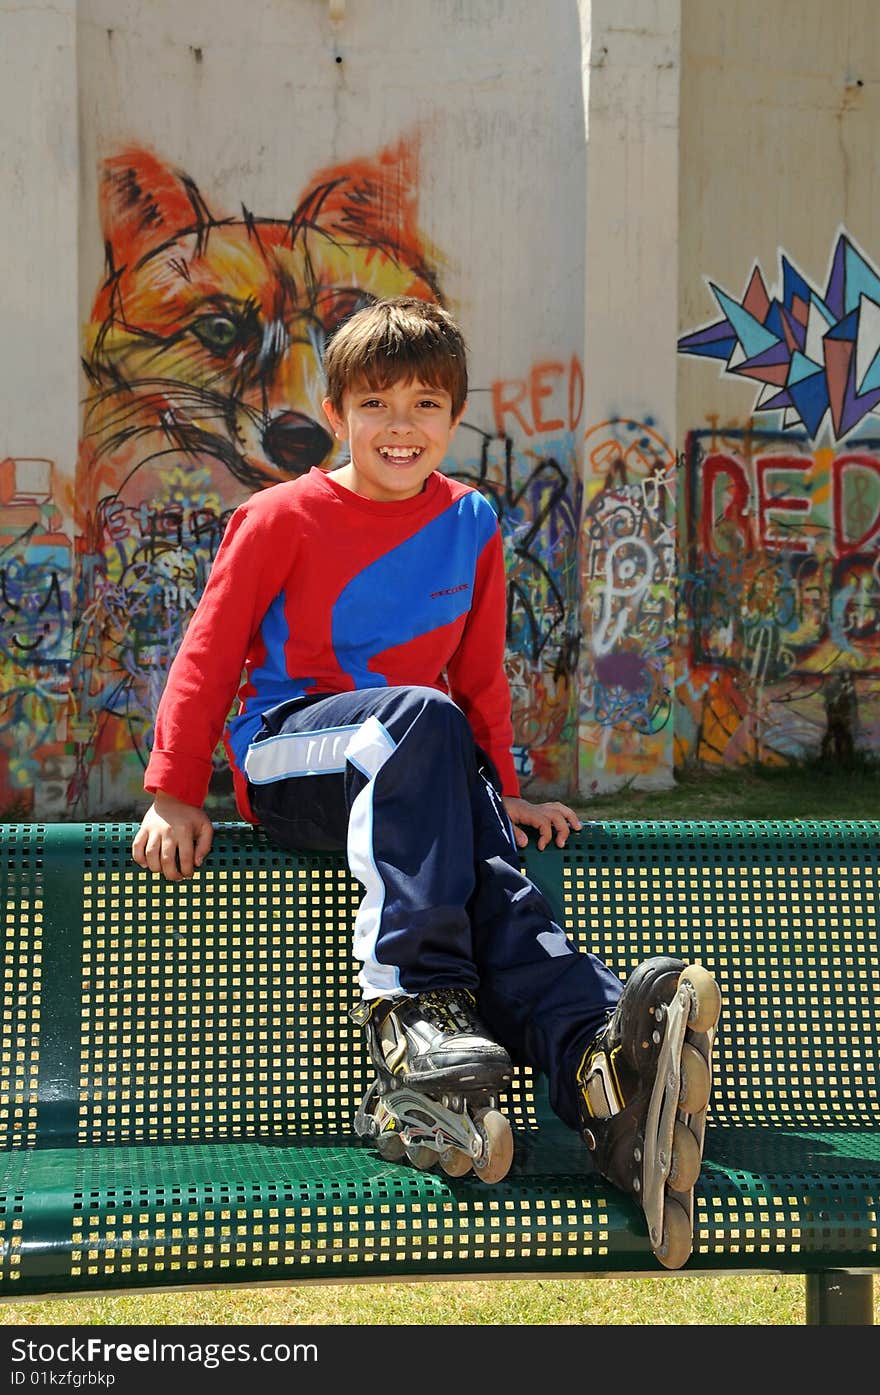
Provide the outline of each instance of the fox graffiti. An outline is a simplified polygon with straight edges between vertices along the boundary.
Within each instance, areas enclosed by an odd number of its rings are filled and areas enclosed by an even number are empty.
[[[92,804],[123,805],[138,788],[165,673],[194,607],[230,512],[252,491],[334,463],[335,442],[323,423],[321,358],[327,337],[350,313],[379,296],[407,294],[440,301],[436,254],[430,250],[416,223],[416,149],[403,142],[369,159],[318,172],[288,215],[278,218],[217,212],[193,180],[144,149],[128,149],[103,162],[99,200],[107,268],[84,333],[85,396],[76,486],[77,559],[70,734],[78,757],[68,802],[85,815]],[[223,763],[219,759],[214,791],[223,796]]]

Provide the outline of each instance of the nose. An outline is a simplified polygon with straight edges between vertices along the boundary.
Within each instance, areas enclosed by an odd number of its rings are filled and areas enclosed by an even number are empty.
[[[273,417],[263,432],[262,443],[266,455],[273,463],[292,476],[304,474],[313,466],[318,465],[327,457],[333,446],[332,437],[314,419],[294,411],[283,411]]]
[[[394,432],[403,433],[407,433],[413,429],[412,413],[408,407],[404,405],[400,405],[396,406],[392,405],[390,415],[389,429]]]
[[[413,432],[413,424],[404,418],[397,417],[389,423],[388,430],[390,435],[394,437],[408,438]]]

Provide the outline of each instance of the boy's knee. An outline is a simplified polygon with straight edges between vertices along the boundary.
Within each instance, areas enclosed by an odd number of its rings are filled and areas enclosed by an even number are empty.
[[[402,703],[400,715],[404,718],[407,727],[418,724],[420,730],[429,738],[434,735],[447,740],[454,738],[473,744],[472,730],[463,710],[447,694],[430,687],[414,686],[406,689],[401,689]]]
[[[471,731],[470,725],[461,708],[446,694],[431,688],[424,688],[419,690],[422,702],[422,710],[421,715],[424,721],[435,726],[442,732],[459,731],[462,735],[470,737]]]

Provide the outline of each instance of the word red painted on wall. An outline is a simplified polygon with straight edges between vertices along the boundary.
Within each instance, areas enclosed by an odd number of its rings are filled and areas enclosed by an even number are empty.
[[[580,421],[584,403],[584,383],[582,365],[575,354],[567,365],[558,361],[545,361],[533,365],[526,379],[497,379],[492,386],[492,401],[496,433],[501,437],[523,433],[529,437],[539,434],[576,429]]]
[[[832,557],[841,558],[877,546],[880,535],[880,459],[865,451],[851,450],[831,459],[826,469],[818,469],[813,458],[791,453],[776,452],[755,456],[749,463],[731,454],[713,451],[704,458],[700,471],[701,493],[699,532],[702,549],[711,556],[729,551],[733,537],[745,551],[804,553],[814,551],[818,535],[827,538]]]

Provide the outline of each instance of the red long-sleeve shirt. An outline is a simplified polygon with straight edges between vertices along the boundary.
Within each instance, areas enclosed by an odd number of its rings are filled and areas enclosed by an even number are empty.
[[[156,717],[154,743],[143,782],[147,791],[161,790],[199,807],[207,794],[214,750],[223,734],[233,773],[238,808],[243,818],[254,823],[241,767],[266,709],[306,693],[336,693],[367,687],[425,685],[448,693],[467,715],[476,740],[496,766],[505,795],[520,792],[513,761],[509,687],[504,668],[506,593],[502,539],[493,509],[475,489],[434,472],[419,495],[403,501],[374,501],[355,494],[316,468],[306,475],[253,494],[231,517],[203,593],[169,672]],[[239,712],[226,724],[237,691]]]

